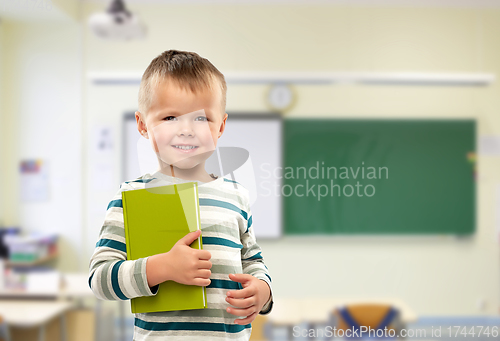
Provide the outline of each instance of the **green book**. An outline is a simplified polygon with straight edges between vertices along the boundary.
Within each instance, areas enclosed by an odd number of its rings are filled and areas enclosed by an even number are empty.
[[[134,260],[161,253],[168,252],[176,242],[190,232],[200,229],[200,215],[198,195],[198,187],[195,181],[178,184],[126,191],[122,191],[122,198],[126,244],[128,260]],[[174,281],[166,281],[159,285],[158,293],[154,296],[144,296],[131,299],[131,307],[132,313],[139,313],[181,310],[203,309],[207,307],[206,287],[181,284]],[[202,249],[202,235],[189,246],[196,249]]]

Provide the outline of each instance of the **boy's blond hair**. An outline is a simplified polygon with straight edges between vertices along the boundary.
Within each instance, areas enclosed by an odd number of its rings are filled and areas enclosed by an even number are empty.
[[[155,89],[162,81],[172,81],[181,88],[185,89],[189,88],[194,93],[208,89],[212,90],[217,89],[217,84],[221,92],[221,107],[222,111],[221,115],[224,115],[226,103],[226,96],[227,86],[224,76],[211,62],[204,58],[193,52],[174,50],[167,50],[152,60],[142,76],[139,92],[138,101],[138,109],[144,118],[151,107]]]

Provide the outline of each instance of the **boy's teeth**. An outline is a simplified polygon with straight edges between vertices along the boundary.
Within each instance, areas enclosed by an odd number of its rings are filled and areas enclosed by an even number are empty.
[[[195,148],[195,146],[173,146],[177,148],[186,150]]]

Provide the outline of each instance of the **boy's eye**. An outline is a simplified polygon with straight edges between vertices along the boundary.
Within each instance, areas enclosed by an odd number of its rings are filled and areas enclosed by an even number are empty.
[[[166,117],[162,120],[169,121],[170,121],[176,118],[175,116],[169,116],[167,117]],[[208,118],[204,116],[200,116],[195,119],[197,120],[201,119],[201,121],[208,121]]]

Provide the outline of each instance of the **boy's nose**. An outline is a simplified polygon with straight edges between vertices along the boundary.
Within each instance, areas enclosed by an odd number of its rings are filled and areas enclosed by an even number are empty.
[[[192,129],[188,128],[182,128],[184,129],[180,129],[178,133],[179,136],[193,136],[193,134],[194,134]]]
[[[178,135],[181,136],[192,136],[193,134],[189,132],[182,132]]]
[[[182,124],[178,132],[178,135],[181,136],[191,136],[194,134],[193,129],[190,123],[185,123],[183,124]]]

